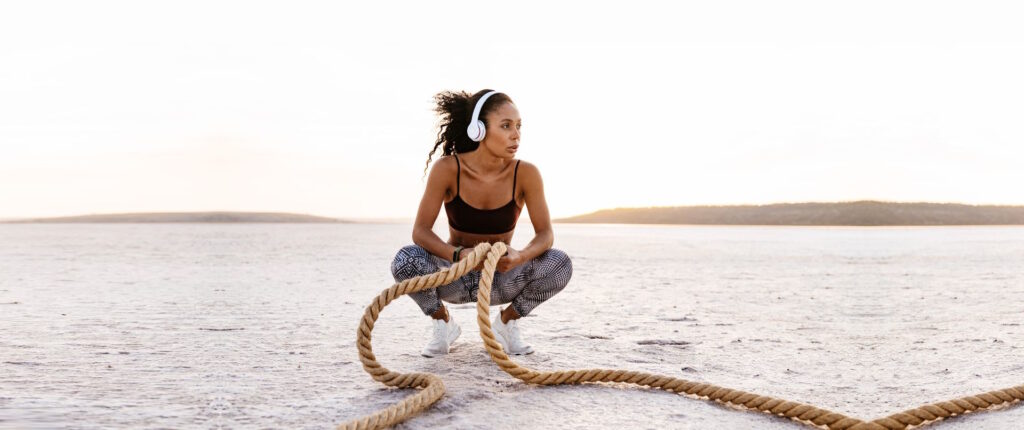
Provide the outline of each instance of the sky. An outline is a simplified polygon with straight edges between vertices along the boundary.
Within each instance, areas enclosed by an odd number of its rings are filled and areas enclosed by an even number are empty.
[[[499,89],[514,99],[524,121],[518,157],[539,166],[552,217],[572,216],[605,208],[863,200],[951,202],[973,204],[1024,204],[1024,30],[1013,2],[876,1],[552,2],[58,2],[0,3],[0,218],[157,211],[275,211],[352,218],[413,218],[425,184],[423,168],[437,133],[432,95],[445,90]]]

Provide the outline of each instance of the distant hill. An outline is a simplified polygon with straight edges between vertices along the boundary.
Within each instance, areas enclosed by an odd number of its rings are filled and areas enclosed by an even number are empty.
[[[814,226],[917,226],[940,225],[1024,225],[1024,206],[978,206],[958,204],[930,203],[897,203],[873,201],[858,201],[837,203],[797,203],[733,206],[703,206],[624,208],[601,210],[593,213],[555,220],[566,223],[680,224],[713,225],[791,225]]]
[[[74,216],[0,221],[6,223],[343,223],[348,221],[338,219],[301,214],[262,212],[163,212],[161,213],[139,213],[97,214]]]

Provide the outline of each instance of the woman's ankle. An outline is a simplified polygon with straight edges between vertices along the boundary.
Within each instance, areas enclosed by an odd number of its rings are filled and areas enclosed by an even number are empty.
[[[448,323],[449,319],[449,315],[445,306],[442,305],[437,311],[430,315],[434,319],[441,319]]]
[[[501,318],[502,322],[507,324],[509,321],[519,319],[521,316],[518,314],[513,306],[509,306],[501,311]]]

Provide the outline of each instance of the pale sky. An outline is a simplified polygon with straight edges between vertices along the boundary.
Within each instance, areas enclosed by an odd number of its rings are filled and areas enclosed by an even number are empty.
[[[535,163],[543,173],[551,215],[558,217],[617,207],[861,200],[957,202],[975,204],[1024,204],[1024,27],[1014,2],[869,1],[819,2],[513,2],[322,2],[4,2],[0,12],[0,218],[118,212],[235,210],[293,212],[352,218],[413,218],[424,185],[423,166],[437,132],[431,97],[441,90],[501,89],[516,101],[524,122],[519,158]]]

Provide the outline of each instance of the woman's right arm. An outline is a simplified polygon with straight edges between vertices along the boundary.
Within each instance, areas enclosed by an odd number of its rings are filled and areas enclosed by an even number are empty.
[[[442,204],[453,185],[457,167],[452,157],[443,157],[435,163],[430,172],[425,190],[418,209],[413,228],[412,237],[413,243],[423,248],[429,252],[451,262],[456,247],[443,241],[432,229],[440,210]]]

